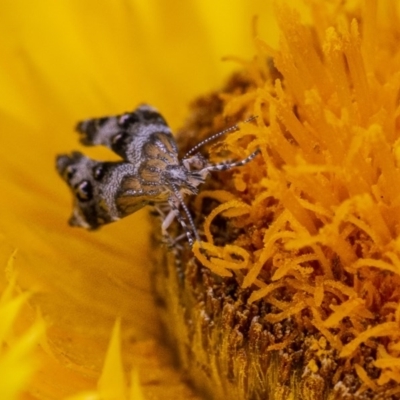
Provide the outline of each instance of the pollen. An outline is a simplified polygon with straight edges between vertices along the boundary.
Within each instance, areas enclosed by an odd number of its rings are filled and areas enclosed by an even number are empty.
[[[254,124],[241,124],[239,131],[226,137],[222,148],[238,160],[258,147],[261,155],[245,166],[214,177],[191,204],[191,210],[201,228],[203,241],[193,247],[196,263],[187,262],[184,294],[191,290],[193,304],[192,321],[197,317],[201,326],[189,328],[191,344],[205,347],[205,352],[192,354],[207,371],[208,380],[222,380],[221,398],[226,395],[248,398],[268,395],[271,387],[280,389],[281,398],[325,398],[329,392],[341,398],[347,393],[358,398],[400,398],[400,127],[399,122],[400,56],[397,40],[400,23],[394,4],[372,1],[351,9],[343,1],[333,10],[325,2],[310,2],[311,25],[305,25],[295,11],[281,4],[276,9],[282,39],[276,50],[260,38],[255,38],[257,54],[220,92],[198,100],[193,106],[191,122],[182,131],[192,133],[193,138],[181,138],[182,143],[216,131],[229,121],[239,122],[255,114]],[[181,350],[180,358],[190,365],[188,350]],[[219,150],[211,147],[208,151],[217,155]]]

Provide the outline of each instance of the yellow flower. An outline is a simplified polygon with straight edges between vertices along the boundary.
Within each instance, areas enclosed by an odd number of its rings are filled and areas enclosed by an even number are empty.
[[[154,304],[154,294],[148,273],[152,268],[149,239],[152,229],[143,211],[94,233],[68,227],[71,200],[53,165],[55,154],[79,148],[72,126],[83,118],[119,113],[145,101],[158,107],[174,129],[183,123],[188,102],[217,86],[238,65],[220,62],[221,57],[237,58],[243,69],[224,90],[196,103],[179,144],[184,145],[246,116],[257,115],[256,123],[242,125],[240,131],[225,138],[225,147],[240,159],[259,146],[262,155],[236,172],[232,180],[215,181],[190,204],[199,216],[206,210],[202,250],[197,243],[193,252],[206,268],[195,262],[188,250],[167,255],[169,272],[156,274],[156,292],[163,299],[165,324],[182,367],[195,385],[216,398],[258,396],[316,398],[340,396],[397,396],[400,381],[399,204],[398,94],[399,90],[398,14],[393,2],[309,1],[310,12],[300,9],[309,26],[302,24],[296,12],[280,3],[275,21],[271,2],[208,1],[178,2],[135,1],[106,3],[82,2],[21,1],[0,5],[2,61],[0,65],[1,109],[0,254],[7,273],[1,276],[0,329],[3,350],[0,354],[1,398],[59,398],[82,399],[196,398],[162,346],[167,336]],[[84,149],[85,153],[98,159],[114,157],[102,149]],[[258,13],[257,38],[254,42],[249,21]],[[175,266],[186,269],[183,282]],[[282,40],[276,42],[278,25]],[[8,260],[16,254],[13,267]]]
[[[370,1],[359,4],[310,2],[312,26],[302,24],[296,12],[283,5],[277,6],[277,17],[282,35],[278,50],[258,39],[258,57],[247,66],[247,75],[232,83],[220,95],[225,115],[233,120],[249,114],[258,115],[257,126],[242,126],[240,134],[227,136],[225,146],[240,155],[237,140],[247,138],[249,150],[260,147],[263,157],[237,171],[232,183],[214,183],[212,187],[226,186],[228,191],[204,191],[197,198],[193,208],[200,214],[205,200],[223,203],[213,209],[205,219],[204,232],[207,242],[193,247],[197,259],[221,278],[206,275],[198,267],[188,264],[185,275],[200,277],[193,288],[188,281],[179,296],[194,304],[183,315],[175,310],[176,320],[170,326],[189,325],[188,332],[174,331],[179,343],[189,342],[200,368],[210,365],[206,378],[197,373],[194,379],[198,384],[220,389],[219,395],[238,398],[272,396],[276,398],[380,398],[397,398],[400,394],[400,273],[399,222],[400,182],[398,117],[400,80],[397,39],[399,32],[399,11],[392,2]],[[190,354],[182,346],[180,353],[187,366],[192,367]],[[205,295],[198,294],[197,285],[202,285]],[[197,326],[191,328],[187,321],[197,321]],[[206,341],[205,351],[199,351]]]
[[[30,293],[24,293],[14,296],[15,284],[15,274],[13,274],[7,287],[3,292],[0,298],[0,342],[1,346],[0,355],[0,374],[2,378],[0,381],[0,393],[3,399],[12,399],[17,397],[22,388],[26,386],[36,368],[35,358],[33,356],[34,349],[44,331],[44,322],[38,320],[27,328],[26,326],[19,326],[23,331],[16,336],[13,332],[13,326],[17,318],[27,301]],[[12,269],[13,255],[7,264],[8,273]]]
[[[129,372],[133,363],[146,364],[139,369],[143,385],[152,388],[152,378],[161,386],[168,381],[168,389],[151,389],[155,392],[172,395],[174,387],[183,397],[188,390],[168,365],[168,356],[150,342],[138,342],[149,338],[157,342],[163,337],[155,310],[148,274],[150,263],[148,259],[149,225],[145,211],[95,233],[71,228],[66,223],[71,207],[69,193],[55,171],[54,160],[56,154],[79,148],[73,128],[77,121],[92,116],[110,114],[132,109],[141,102],[155,104],[175,129],[183,121],[188,102],[199,94],[217,87],[234,65],[220,60],[228,54],[250,55],[252,51],[251,18],[256,13],[262,14],[267,32],[272,18],[270,8],[259,1],[251,7],[241,3],[201,1],[189,2],[123,1],[100,4],[93,1],[56,2],[19,0],[2,4],[0,82],[1,135],[0,158],[1,171],[0,191],[2,195],[0,211],[1,255],[4,266],[14,250],[18,250],[15,262],[19,289],[32,292],[29,303],[40,311],[48,326],[39,357],[41,367],[30,384],[20,388],[36,397],[59,398],[94,389],[102,367],[111,330],[117,316],[121,318],[124,358]],[[94,157],[111,157],[102,149],[85,149],[86,153]],[[6,287],[6,278],[1,276],[1,289]],[[156,368],[167,372],[150,374]]]

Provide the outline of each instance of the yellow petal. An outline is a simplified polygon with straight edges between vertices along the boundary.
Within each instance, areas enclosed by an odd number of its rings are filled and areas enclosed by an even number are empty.
[[[108,400],[127,399],[127,388],[124,369],[122,364],[121,351],[120,322],[120,320],[117,320],[114,326],[109,346],[107,352],[104,366],[98,384],[98,390],[101,398]]]
[[[132,369],[131,376],[131,383],[129,395],[129,400],[145,400],[142,390],[139,378],[139,374],[137,369]]]
[[[57,175],[54,165],[55,154],[80,149],[73,128],[79,119],[129,110],[144,101],[152,103],[160,109],[174,128],[183,122],[188,102],[199,94],[220,85],[227,73],[237,68],[237,64],[220,62],[221,57],[231,54],[251,55],[252,49],[251,19],[255,13],[260,15],[259,33],[278,30],[271,12],[271,2],[257,1],[252,5],[225,0],[218,3],[199,0],[186,4],[133,0],[100,5],[93,1],[52,2],[48,0],[35,4],[27,0],[1,3],[0,48],[3,60],[0,64],[0,128],[2,140],[0,148],[0,209],[0,259],[8,257],[10,248],[19,248],[15,263],[18,274],[18,287],[33,292],[30,303],[40,308],[43,318],[50,324],[41,354],[42,370],[31,386],[45,397],[58,397],[75,393],[74,386],[87,391],[101,369],[110,331],[117,315],[121,316],[126,328],[133,340],[162,337],[148,274],[152,262],[148,257],[150,225],[145,211],[95,233],[70,228],[66,223],[72,206],[69,193]],[[110,157],[105,150],[87,149],[87,154],[97,158]],[[0,288],[6,287],[5,277],[0,276]]]
[[[23,332],[16,334],[13,330],[20,314],[22,307],[26,305],[29,297],[29,293],[23,293],[17,296],[14,295],[15,285],[15,274],[14,273],[9,283],[3,293],[0,303],[0,376],[0,397],[6,399],[17,399],[24,390],[35,371],[38,367],[38,359],[34,356],[39,340],[44,332],[44,322],[39,320],[31,324]]]

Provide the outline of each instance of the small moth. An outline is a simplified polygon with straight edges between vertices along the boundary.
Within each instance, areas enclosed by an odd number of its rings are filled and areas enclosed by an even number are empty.
[[[167,229],[176,217],[186,234],[189,244],[193,245],[194,239],[201,241],[190,213],[184,201],[184,196],[197,194],[199,185],[203,183],[210,172],[226,170],[246,164],[258,154],[258,149],[241,161],[212,164],[196,151],[204,144],[228,132],[238,130],[237,125],[211,136],[194,147],[180,161],[176,142],[169,127],[159,112],[149,105],[141,105],[136,110],[119,115],[85,120],[79,123],[76,128],[80,136],[81,143],[88,146],[105,145],[121,157],[122,161],[110,162],[95,161],[78,152],[73,152],[69,155],[58,155],[56,162],[57,170],[72,192],[74,200],[73,214],[69,220],[70,225],[93,229],[127,216],[148,205],[156,208],[163,218],[162,231],[164,237],[168,237]]]

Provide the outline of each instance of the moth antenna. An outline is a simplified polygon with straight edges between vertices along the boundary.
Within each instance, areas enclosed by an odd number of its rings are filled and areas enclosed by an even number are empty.
[[[185,203],[181,194],[178,189],[175,185],[172,185],[173,190],[181,205],[186,215],[189,222],[190,227],[191,227],[196,240],[200,243],[201,241],[200,237],[194,224],[193,218],[192,217]],[[189,231],[186,232],[189,242],[191,246],[193,245],[193,241],[191,237],[189,237],[188,232]],[[187,229],[183,220],[180,221],[180,222],[184,229]]]
[[[219,132],[205,139],[199,143],[197,144],[186,153],[183,158],[184,159],[196,152],[198,149],[207,143],[216,139],[226,134],[227,133],[239,130],[239,126],[236,124]],[[256,119],[258,117],[256,116],[252,116],[242,122],[244,123],[248,123]]]
[[[210,171],[223,171],[228,170],[235,167],[239,167],[244,165],[251,161],[253,159],[260,153],[260,149],[257,149],[247,157],[244,159],[239,161],[233,162],[228,162],[211,165],[208,165],[210,166],[204,168],[203,170]]]

